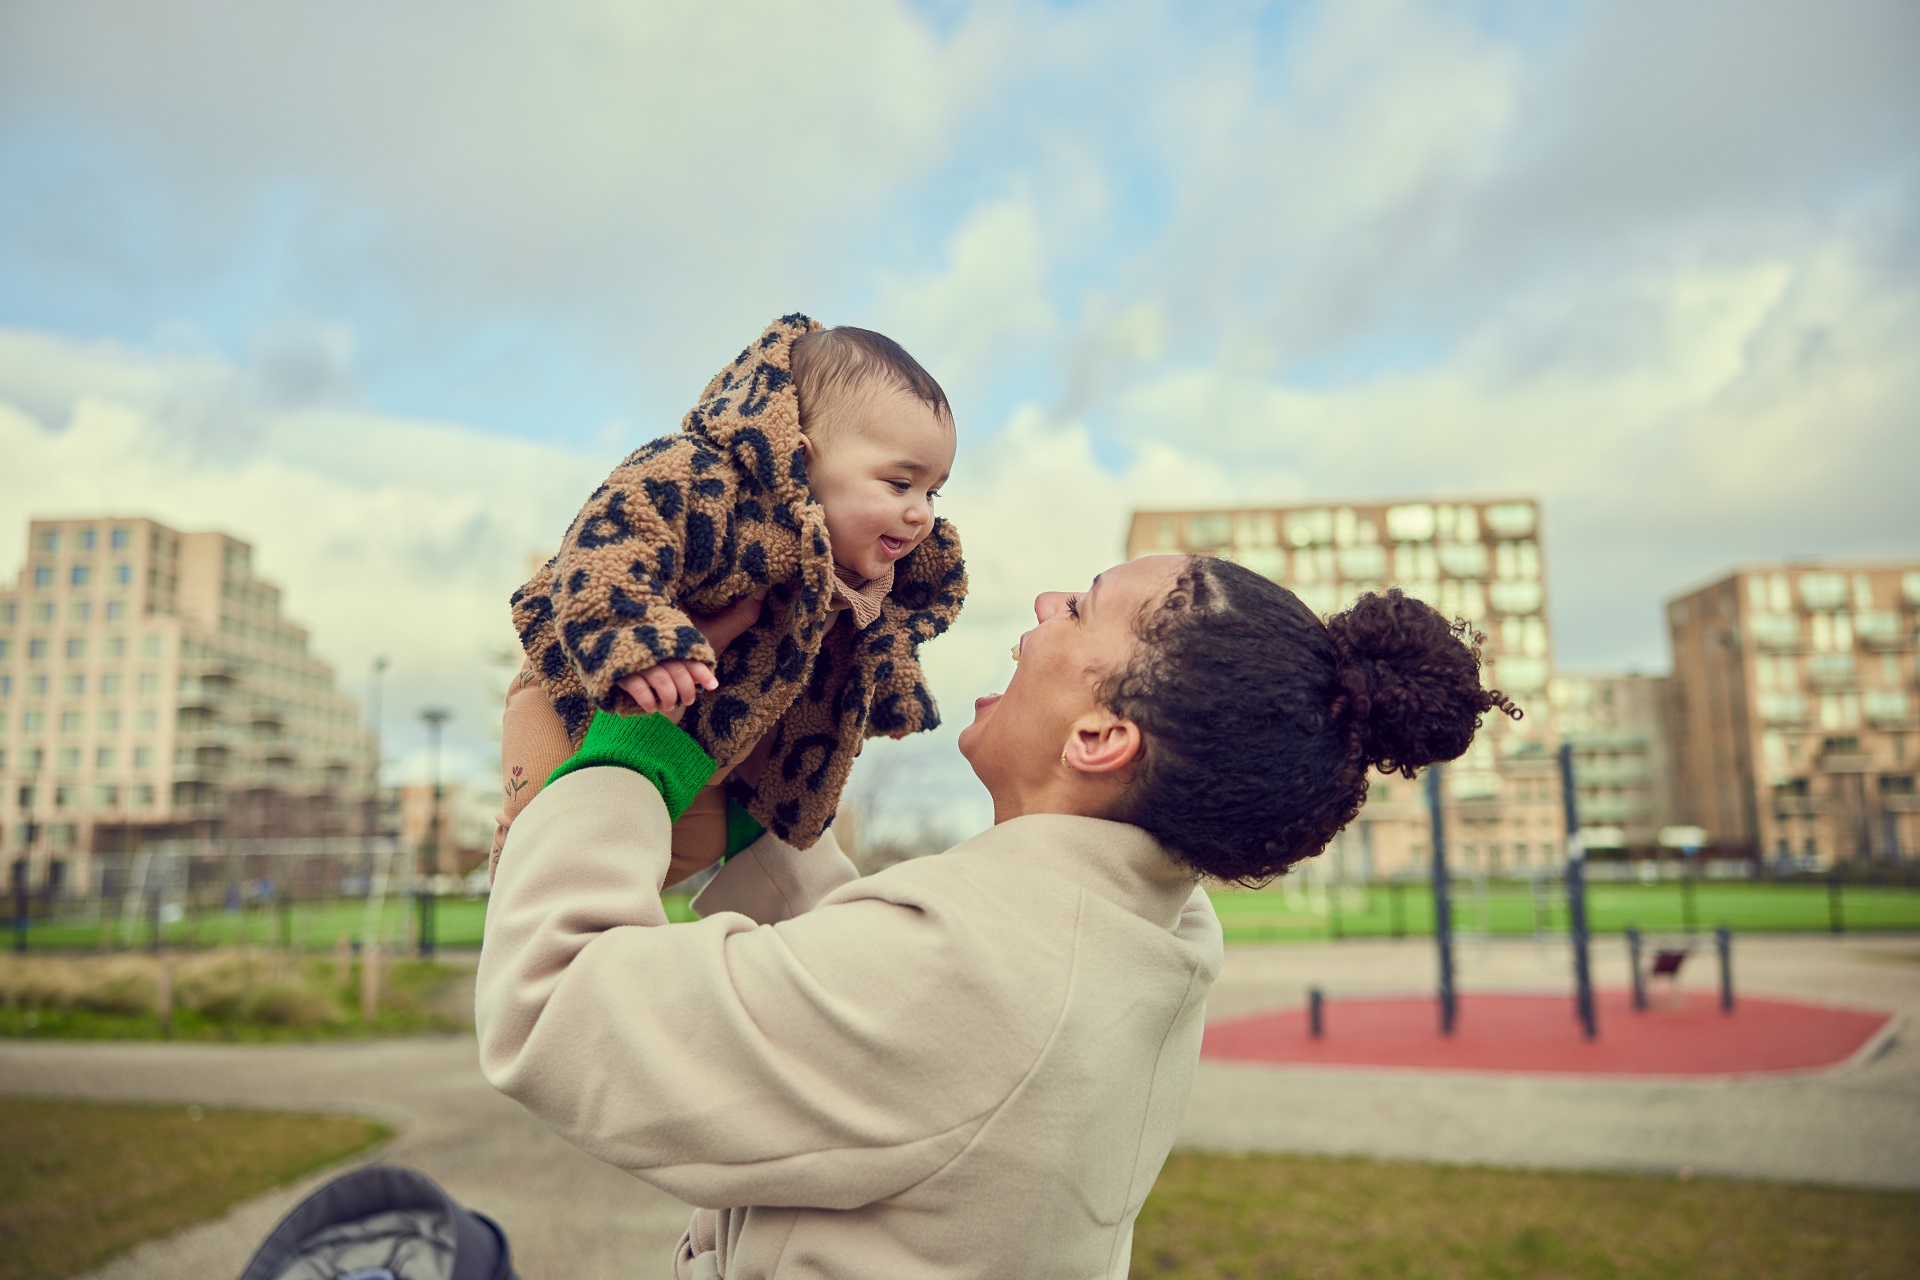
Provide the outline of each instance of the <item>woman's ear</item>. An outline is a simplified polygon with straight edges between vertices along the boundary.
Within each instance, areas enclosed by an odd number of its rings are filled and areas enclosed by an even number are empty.
[[[1096,717],[1087,717],[1076,723],[1064,749],[1064,758],[1069,766],[1079,772],[1093,774],[1110,774],[1127,768],[1139,758],[1144,744],[1143,734],[1138,725],[1129,719],[1108,712]]]

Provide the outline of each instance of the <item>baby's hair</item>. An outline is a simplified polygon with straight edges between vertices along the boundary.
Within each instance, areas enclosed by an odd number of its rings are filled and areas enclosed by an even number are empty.
[[[896,341],[878,332],[851,326],[841,326],[809,332],[792,341],[791,367],[800,404],[802,431],[810,433],[817,424],[817,409],[875,378],[884,378],[920,399],[943,417],[952,417],[947,395],[937,381]]]

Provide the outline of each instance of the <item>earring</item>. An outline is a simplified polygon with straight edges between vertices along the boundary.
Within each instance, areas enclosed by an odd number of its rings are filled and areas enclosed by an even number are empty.
[[[1071,770],[1074,768],[1069,762],[1067,758],[1067,750],[1063,748],[1060,759],[1061,765]]]

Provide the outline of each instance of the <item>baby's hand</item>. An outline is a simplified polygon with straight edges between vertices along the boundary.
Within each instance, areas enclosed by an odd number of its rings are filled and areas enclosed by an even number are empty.
[[[715,690],[718,683],[709,664],[697,661],[667,660],[618,681],[617,686],[629,695],[643,713],[649,714],[682,706],[691,706],[696,696],[696,689]]]

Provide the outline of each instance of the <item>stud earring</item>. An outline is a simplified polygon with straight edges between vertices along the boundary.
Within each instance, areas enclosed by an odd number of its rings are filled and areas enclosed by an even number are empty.
[[[1060,759],[1062,766],[1071,770],[1074,768],[1069,762],[1067,758],[1067,750],[1063,748]]]

